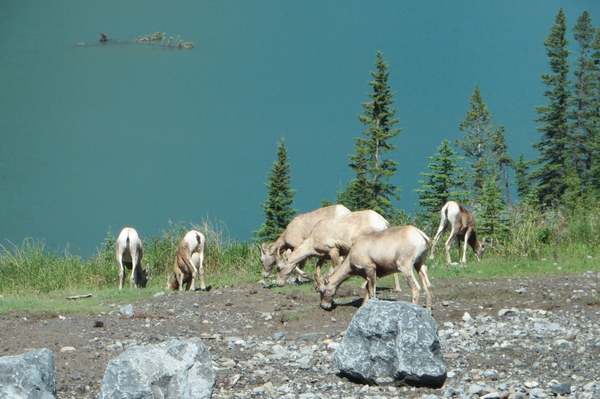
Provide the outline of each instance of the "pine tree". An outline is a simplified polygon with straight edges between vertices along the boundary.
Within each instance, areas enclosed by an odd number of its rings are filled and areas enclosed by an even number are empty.
[[[589,14],[584,10],[573,30],[575,39],[579,45],[579,55],[575,64],[574,75],[573,94],[570,117],[572,121],[571,130],[571,141],[573,149],[574,166],[581,183],[582,192],[587,193],[591,182],[591,172],[594,156],[597,151],[596,143],[598,131],[593,119],[596,86],[594,81],[597,70],[593,60],[590,56],[590,52],[594,43],[595,33]]]
[[[291,180],[291,172],[284,140],[283,136],[278,144],[277,159],[273,166],[272,170],[268,177],[268,183],[265,184],[268,190],[268,199],[262,206],[266,219],[259,230],[253,232],[256,241],[275,241],[281,234],[297,212],[297,210],[289,208],[293,202],[296,191],[290,188]]]
[[[600,28],[597,28],[595,35],[595,39],[591,47],[593,51],[591,58],[594,63],[595,68],[591,78],[594,89],[595,96],[591,104],[591,112],[590,119],[591,129],[595,132],[595,139],[592,141],[595,143],[594,150],[592,157],[591,175],[592,183],[591,182],[593,193],[595,198],[600,198]]]
[[[383,158],[385,153],[398,147],[389,142],[400,133],[401,129],[394,129],[393,126],[398,123],[399,119],[394,117],[396,112],[391,106],[394,102],[393,98],[395,94],[391,92],[388,82],[389,77],[388,66],[384,59],[381,51],[378,51],[375,60],[376,72],[370,72],[375,81],[369,82],[374,92],[368,95],[372,101],[362,104],[364,111],[363,115],[359,115],[360,122],[368,128],[363,133],[363,137],[356,138],[355,154],[350,156],[351,162],[349,166],[356,174],[356,178],[348,183],[347,189],[338,192],[338,202],[346,206],[353,211],[367,209],[375,210],[390,221],[400,218],[401,214],[392,204],[392,199],[400,200],[400,190],[388,181],[396,173],[398,162]]]
[[[421,225],[426,226],[424,230],[431,230],[436,228],[439,221],[439,211],[448,200],[453,200],[464,203],[470,194],[466,190],[466,171],[458,164],[465,159],[459,156],[451,147],[449,141],[445,140],[439,146],[436,155],[427,158],[432,161],[427,168],[432,172],[423,172],[420,174],[428,180],[418,182],[424,188],[413,190],[420,196],[417,205],[423,209],[418,216]]]
[[[544,94],[548,99],[548,105],[536,107],[536,112],[540,115],[535,121],[542,124],[537,128],[542,136],[541,141],[534,143],[533,147],[540,150],[536,161],[539,167],[532,173],[540,203],[546,206],[558,205],[572,202],[574,197],[579,193],[580,186],[573,163],[572,149],[569,140],[568,107],[571,101],[569,86],[568,41],[565,36],[567,31],[566,18],[561,8],[557,16],[548,38],[544,41],[550,63],[551,74],[543,74],[541,78],[543,83],[549,87]]]
[[[488,109],[488,106],[483,101],[479,87],[477,84],[470,100],[471,108],[467,113],[465,120],[460,121],[460,131],[463,135],[464,141],[456,140],[455,145],[462,149],[472,171],[469,180],[475,201],[482,195],[484,185],[487,178],[496,171],[498,159],[492,152],[492,144],[496,135],[500,134],[503,138],[503,133],[504,127],[499,127],[503,130],[498,133],[495,129],[492,116]]]

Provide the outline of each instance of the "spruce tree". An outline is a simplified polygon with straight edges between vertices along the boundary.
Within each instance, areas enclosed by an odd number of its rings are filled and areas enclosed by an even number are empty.
[[[479,87],[477,84],[470,100],[471,108],[467,113],[465,120],[461,120],[459,127],[460,131],[463,135],[463,141],[456,140],[455,144],[463,150],[466,160],[469,162],[471,171],[469,181],[475,202],[477,202],[482,193],[485,182],[491,174],[498,174],[498,169],[500,164],[506,166],[503,159],[506,155],[506,146],[504,140],[504,128],[501,126],[496,129],[490,112],[487,105],[483,100]],[[493,147],[494,143],[497,143],[497,147]],[[498,153],[492,151],[497,149]]]
[[[598,151],[596,143],[598,133],[597,126],[593,121],[594,106],[597,99],[595,76],[598,71],[590,54],[595,37],[595,30],[588,12],[584,10],[573,29],[574,37],[579,46],[579,54],[574,66],[573,94],[570,118],[572,122],[571,127],[571,141],[573,149],[574,166],[581,183],[581,190],[586,194],[591,183],[591,171],[593,163],[593,159]]]
[[[591,47],[593,52],[591,58],[594,63],[595,68],[592,74],[592,83],[595,95],[591,103],[590,128],[595,134],[593,141],[595,144],[592,157],[591,176],[591,182],[594,198],[600,198],[600,28],[598,28],[595,33],[595,39]]]
[[[398,147],[389,142],[402,131],[394,127],[400,119],[394,117],[397,110],[391,107],[394,102],[394,96],[388,83],[389,76],[388,65],[384,60],[382,52],[378,50],[375,61],[376,72],[370,72],[375,81],[369,82],[374,92],[367,95],[372,100],[362,104],[364,112],[359,118],[360,122],[367,127],[362,137],[356,138],[355,154],[350,155],[351,162],[349,166],[356,174],[356,178],[349,182],[346,189],[338,192],[338,202],[346,206],[353,211],[368,209],[375,210],[390,221],[396,220],[401,214],[392,204],[392,199],[400,200],[400,190],[388,181],[396,172],[398,163],[384,157],[385,153]]]
[[[531,165],[535,163],[535,161],[525,160],[523,154],[521,154],[518,161],[516,161],[514,165],[515,173],[515,177],[517,188],[517,193],[522,203],[524,203],[533,206],[537,203],[537,194],[532,187],[532,178],[529,172]]]
[[[268,199],[262,206],[266,218],[260,229],[253,232],[256,242],[275,241],[285,229],[297,211],[291,208],[296,190],[290,189],[291,181],[291,171],[283,136],[278,144],[277,159],[274,163],[272,170],[268,177],[268,183],[265,184],[268,190]]]
[[[492,174],[486,178],[479,203],[475,210],[475,212],[478,222],[477,226],[478,232],[491,239],[501,239],[507,231],[507,209],[502,197],[502,191],[499,185],[499,180],[496,174]]]
[[[424,188],[413,190],[420,196],[417,205],[423,210],[418,215],[420,225],[426,226],[424,229],[430,231],[436,228],[439,221],[439,213],[444,204],[451,199],[462,203],[467,200],[469,193],[466,189],[466,171],[458,164],[465,159],[459,156],[451,147],[449,141],[444,140],[438,148],[435,155],[428,157],[432,162],[428,165],[429,172],[423,172],[420,174],[428,180],[418,182]]]
[[[491,151],[495,168],[495,173],[498,177],[500,186],[504,189],[505,204],[510,207],[512,203],[510,192],[510,187],[509,170],[515,168],[515,162],[508,154],[508,146],[506,143],[504,132],[504,126],[499,126],[494,132],[492,136]]]
[[[547,206],[559,205],[572,202],[579,192],[580,185],[575,170],[569,132],[568,114],[571,98],[569,87],[568,41],[566,37],[567,25],[565,16],[561,8],[557,15],[548,37],[544,42],[549,60],[550,69],[552,73],[541,75],[542,82],[549,87],[545,92],[549,105],[539,106],[535,109],[539,116],[535,121],[541,124],[537,129],[542,135],[541,140],[532,146],[540,151],[536,162],[540,167],[531,173],[535,182],[540,204]]]

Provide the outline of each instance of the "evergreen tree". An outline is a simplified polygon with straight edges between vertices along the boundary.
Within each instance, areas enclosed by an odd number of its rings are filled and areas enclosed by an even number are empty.
[[[537,193],[532,189],[532,185],[531,176],[528,172],[531,165],[535,161],[526,161],[523,154],[521,154],[518,161],[514,164],[515,172],[515,178],[517,186],[517,193],[522,202],[532,205],[537,202]]]
[[[543,83],[549,87],[544,94],[548,99],[548,105],[535,107],[539,116],[535,121],[542,124],[537,128],[542,136],[541,141],[534,143],[533,147],[539,150],[537,161],[539,168],[532,173],[540,203],[546,206],[558,205],[572,202],[573,198],[578,194],[580,186],[573,163],[572,149],[569,140],[568,109],[571,99],[569,87],[568,41],[565,36],[567,29],[566,18],[561,8],[557,16],[548,38],[544,41],[552,74],[543,74],[541,78]]]
[[[485,237],[501,239],[507,231],[507,209],[502,197],[501,189],[499,186],[499,180],[497,175],[492,174],[486,178],[479,203],[475,211],[478,222],[478,233],[482,233]]]
[[[595,95],[591,103],[591,110],[590,120],[591,130],[595,132],[595,138],[593,141],[595,144],[592,158],[591,175],[592,182],[591,183],[594,197],[599,198],[600,196],[600,28],[597,28],[595,35],[595,39],[591,47],[593,51],[591,58],[594,63],[595,68],[592,74],[592,83],[594,87],[594,91]]]
[[[418,182],[424,188],[413,190],[420,196],[417,205],[423,209],[423,212],[419,213],[418,217],[421,225],[426,226],[425,230],[435,229],[439,220],[439,213],[444,204],[449,200],[454,200],[460,202],[465,202],[469,194],[466,190],[466,171],[458,164],[465,159],[459,156],[451,147],[449,141],[444,140],[439,147],[435,155],[427,158],[432,161],[427,168],[432,172],[423,172],[420,174],[428,180]]]
[[[359,121],[368,128],[363,132],[363,137],[356,138],[355,154],[350,156],[351,162],[349,166],[356,174],[356,178],[348,183],[347,189],[338,192],[338,202],[346,206],[353,211],[367,209],[375,210],[390,221],[397,219],[401,214],[391,203],[392,199],[400,200],[400,190],[388,181],[394,175],[397,169],[397,162],[384,158],[385,153],[398,147],[389,142],[402,131],[393,127],[400,120],[394,117],[397,110],[392,108],[394,94],[388,83],[389,76],[388,65],[384,60],[382,52],[378,50],[375,61],[376,72],[370,72],[375,81],[369,82],[374,92],[368,95],[372,101],[363,103],[364,113],[359,116]]]
[[[476,202],[482,194],[484,185],[487,178],[492,174],[497,173],[500,155],[492,153],[492,145],[496,140],[500,146],[499,150],[505,154],[506,146],[503,138],[504,127],[498,127],[499,133],[495,128],[492,116],[488,109],[488,107],[483,101],[479,87],[477,84],[470,100],[471,108],[467,113],[465,120],[460,120],[460,131],[463,135],[464,141],[456,140],[455,145],[459,147],[463,150],[465,157],[469,162],[471,171],[469,181]]]
[[[579,45],[579,54],[575,64],[572,105],[570,117],[572,121],[571,130],[571,144],[573,148],[574,167],[581,182],[581,190],[586,194],[591,183],[591,171],[594,157],[598,151],[596,145],[598,131],[593,119],[594,107],[596,100],[596,84],[595,79],[597,72],[594,62],[590,55],[594,42],[595,32],[589,14],[584,10],[573,30],[575,39]]]
[[[275,241],[285,229],[298,210],[289,208],[293,202],[296,191],[290,188],[291,180],[291,172],[284,140],[283,136],[278,146],[277,160],[274,164],[271,172],[268,177],[268,183],[265,184],[268,190],[268,199],[262,206],[266,219],[259,230],[253,232],[256,241]]]
[[[505,201],[507,206],[511,206],[509,170],[515,168],[515,162],[508,154],[508,147],[506,143],[504,132],[504,126],[500,126],[494,132],[492,136],[491,151],[493,158],[493,162],[495,166],[495,172],[499,178],[499,183],[504,190]]]

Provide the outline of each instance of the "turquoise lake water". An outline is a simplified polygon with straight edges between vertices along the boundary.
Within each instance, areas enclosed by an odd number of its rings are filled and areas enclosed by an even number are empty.
[[[505,126],[512,157],[532,153],[531,143],[539,138],[534,125],[534,106],[544,103],[539,75],[548,71],[543,43],[562,5],[571,28],[583,10],[589,11],[596,26],[600,25],[600,11],[596,0],[564,5],[557,1],[533,2],[309,1],[101,1],[1,1],[0,7],[0,245],[21,244],[26,237],[44,241],[47,249],[89,257],[97,251],[109,230],[116,236],[123,226],[134,226],[142,236],[157,235],[172,222],[199,223],[206,219],[239,240],[250,239],[263,220],[261,204],[266,200],[265,182],[276,157],[277,143],[284,135],[292,169],[292,187],[298,190],[294,207],[304,213],[318,207],[323,199],[334,200],[337,190],[351,179],[348,155],[354,152],[354,139],[364,130],[357,118],[367,97],[376,50],[382,50],[387,61],[402,131],[390,156],[401,164],[393,183],[402,189],[400,207],[411,213],[417,198],[413,192],[442,140],[459,138],[458,123],[464,117],[476,83],[497,124]],[[177,49],[138,44],[114,44],[120,40],[131,40],[157,31],[195,43],[194,49]],[[99,32],[104,32],[113,40],[104,46],[98,43]]]

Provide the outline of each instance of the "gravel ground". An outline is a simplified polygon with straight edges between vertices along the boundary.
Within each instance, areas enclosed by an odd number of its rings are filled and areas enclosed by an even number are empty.
[[[448,372],[446,383],[441,389],[369,386],[355,383],[339,376],[330,358],[362,300],[362,289],[343,284],[336,300],[338,306],[330,312],[320,309],[318,294],[297,289],[286,294],[255,284],[214,289],[208,292],[179,293],[157,292],[152,300],[133,303],[106,303],[106,312],[99,315],[64,314],[46,314],[33,311],[0,315],[0,349],[3,356],[19,354],[35,348],[48,348],[54,352],[57,381],[57,398],[97,398],[107,362],[132,345],[154,344],[175,338],[201,337],[211,352],[218,379],[212,398],[424,398],[600,398],[600,272],[595,270],[579,275],[542,277],[533,279],[518,279],[433,281],[433,315],[439,326],[439,334]],[[397,294],[385,286],[378,289],[379,299],[410,301],[408,288]]]

